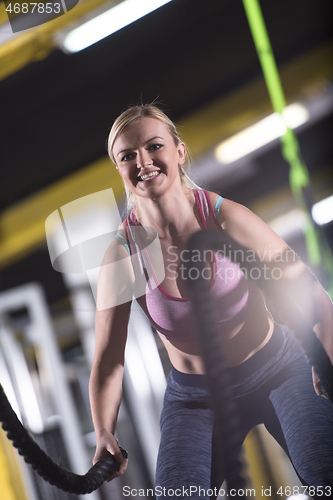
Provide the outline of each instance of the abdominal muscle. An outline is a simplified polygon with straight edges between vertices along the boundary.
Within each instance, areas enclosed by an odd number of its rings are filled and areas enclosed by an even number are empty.
[[[266,308],[263,297],[262,300],[256,308],[247,318],[245,321],[238,326],[226,332],[221,332],[221,339],[228,366],[235,366],[240,364],[250,358],[258,351],[267,344],[273,334],[274,324],[272,317]],[[172,342],[166,339],[161,338],[167,350],[172,365],[180,372],[191,374],[204,374],[205,372],[196,341],[183,343],[177,342]]]

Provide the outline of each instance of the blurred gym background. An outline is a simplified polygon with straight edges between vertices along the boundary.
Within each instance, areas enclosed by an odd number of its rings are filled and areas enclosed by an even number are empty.
[[[60,273],[53,269],[46,241],[45,221],[54,212],[76,200],[86,197],[85,209],[72,212],[72,224],[93,226],[109,219],[108,203],[93,203],[93,194],[112,189],[120,216],[124,217],[124,195],[121,181],[106,153],[105,141],[113,121],[129,104],[157,101],[176,124],[191,153],[191,176],[199,184],[247,206],[263,219],[308,263],[304,236],[305,218],[295,203],[289,184],[289,166],[282,157],[278,132],[256,144],[253,134],[244,146],[238,133],[258,126],[257,138],[269,130],[273,111],[243,6],[242,0],[172,0],[87,48],[71,47],[67,37],[76,27],[127,2],[104,0],[71,0],[60,4],[68,10],[51,21],[28,28],[20,12],[13,12],[9,23],[7,12],[9,2],[0,2],[0,85],[1,107],[0,140],[1,175],[0,194],[0,380],[15,410],[34,437],[53,458],[77,473],[83,474],[91,465],[95,443],[88,398],[88,382],[94,347],[94,300],[89,276],[84,273]],[[291,115],[291,126],[297,135],[302,156],[311,176],[310,196],[313,216],[332,247],[333,137],[333,3],[329,0],[261,0],[261,6]],[[159,340],[135,304],[131,320],[124,385],[124,397],[119,416],[118,439],[131,455],[127,473],[86,497],[94,500],[123,499],[123,486],[133,489],[130,498],[141,488],[152,488],[159,435],[159,416],[169,364]],[[298,481],[285,456],[262,427],[258,427],[248,436],[245,446],[247,485],[256,489],[257,499],[265,498],[272,485],[271,498],[285,498],[273,492],[280,487],[299,485]],[[1,430],[0,439],[0,479],[2,500],[77,499],[44,482],[23,462]],[[331,285],[328,271],[319,266],[312,268],[327,289]],[[225,140],[234,138],[233,146],[223,155]],[[145,0],[136,0],[136,4],[146,4]]]

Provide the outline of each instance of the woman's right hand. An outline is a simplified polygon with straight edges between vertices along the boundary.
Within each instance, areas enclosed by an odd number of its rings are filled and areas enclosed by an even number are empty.
[[[110,433],[107,434],[98,439],[97,444],[95,455],[93,459],[93,464],[97,463],[102,457],[108,454],[113,455],[120,465],[120,469],[107,479],[107,483],[108,482],[117,477],[122,475],[125,471],[128,463],[128,459],[125,459],[120,449],[119,450],[118,442],[114,435]]]

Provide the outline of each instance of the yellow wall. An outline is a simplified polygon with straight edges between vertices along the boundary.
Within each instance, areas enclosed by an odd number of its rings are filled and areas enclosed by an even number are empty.
[[[0,427],[0,480],[1,500],[27,500],[20,468],[18,462],[19,458],[17,453],[8,439],[5,432]]]

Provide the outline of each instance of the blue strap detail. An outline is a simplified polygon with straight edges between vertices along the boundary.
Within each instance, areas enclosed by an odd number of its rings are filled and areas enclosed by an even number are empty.
[[[219,216],[219,213],[220,207],[224,198],[220,196],[219,197],[216,202],[214,209],[214,212],[217,220],[220,224]]]
[[[127,250],[129,254],[130,255],[131,255],[130,250],[129,244],[128,243],[126,239],[118,232],[116,233],[116,237],[120,242],[120,243],[124,245]]]

